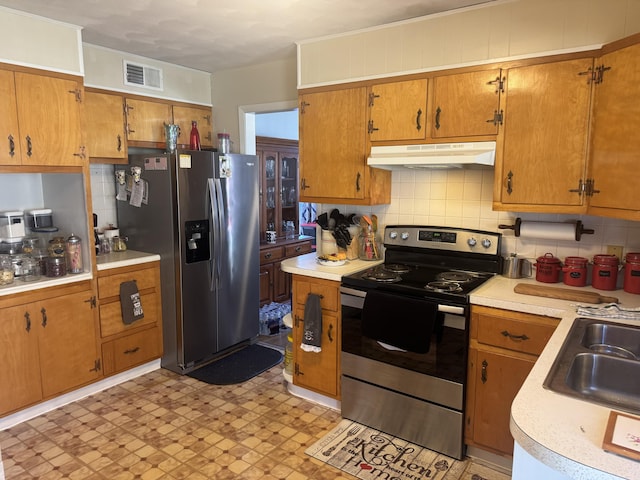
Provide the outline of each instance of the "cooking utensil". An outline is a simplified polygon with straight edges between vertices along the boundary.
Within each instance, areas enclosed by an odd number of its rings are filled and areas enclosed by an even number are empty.
[[[619,299],[615,297],[603,296],[596,292],[585,291],[581,291],[565,288],[553,287],[520,283],[514,287],[514,292],[522,294],[544,297],[598,304],[599,303],[617,303]]]

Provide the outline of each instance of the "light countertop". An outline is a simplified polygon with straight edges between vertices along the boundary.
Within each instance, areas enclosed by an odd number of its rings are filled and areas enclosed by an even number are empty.
[[[640,465],[635,461],[604,451],[601,446],[609,414],[610,408],[566,396],[544,389],[542,385],[554,361],[577,314],[575,312],[576,302],[525,295],[513,292],[513,287],[518,283],[540,283],[530,279],[509,279],[498,276],[476,289],[471,295],[471,302],[475,304],[561,318],[559,324],[513,402],[511,412],[511,433],[518,444],[528,453],[541,462],[571,478],[589,480],[624,478],[640,479]],[[628,307],[640,307],[640,295],[629,294],[621,290],[607,292],[596,290],[591,287],[570,287],[560,283],[546,285],[592,291],[605,295],[618,297],[621,305]],[[633,320],[619,322],[634,324]]]
[[[288,273],[296,274],[336,281],[340,282],[343,277],[371,267],[383,263],[383,260],[369,261],[357,259],[353,260],[347,260],[344,265],[336,266],[328,266],[320,265],[317,261],[317,255],[314,251],[307,254],[287,259],[281,262],[281,269]]]
[[[132,250],[128,250],[120,252],[113,252],[108,254],[104,254],[96,256],[97,262],[97,269],[98,271],[151,262],[160,260],[160,255]]]

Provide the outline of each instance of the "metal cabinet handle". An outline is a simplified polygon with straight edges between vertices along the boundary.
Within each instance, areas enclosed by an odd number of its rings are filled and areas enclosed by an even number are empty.
[[[520,341],[520,340],[524,341],[529,339],[529,337],[525,334],[519,335],[515,335],[511,334],[506,330],[501,332],[502,335],[516,341]]]
[[[295,249],[295,251],[296,253],[301,251],[302,247],[301,246],[297,246]]]
[[[418,109],[416,119],[416,128],[419,132],[420,131],[422,127],[421,124],[421,117],[422,113],[423,113],[421,109]]]
[[[117,150],[118,152],[122,151],[122,140],[121,135],[118,134],[117,137]]]
[[[12,158],[15,154],[15,143],[14,139],[12,135],[10,135],[8,136],[9,144],[9,154]]]
[[[481,380],[483,384],[486,383],[487,379],[487,370],[488,364],[486,360],[483,360],[482,364],[481,375]]]
[[[29,312],[25,312],[24,316],[25,318],[25,328],[27,332],[30,332],[31,328],[31,321]]]
[[[92,372],[97,372],[101,370],[101,363],[100,359],[96,359],[94,362],[94,368],[90,369],[88,370]]]
[[[441,108],[438,106],[436,110],[435,121],[435,128],[438,129],[440,128],[440,120]]]
[[[356,191],[359,192],[361,188],[360,189],[360,185],[361,173],[359,172],[357,173],[356,182]]]
[[[272,253],[270,252],[269,252],[265,254],[264,257],[266,259],[270,259],[272,257]]]
[[[128,349],[123,352],[125,354],[133,354],[139,351],[140,349],[140,347],[136,346],[136,347],[132,349]]]
[[[509,171],[507,175],[507,177],[506,190],[509,195],[513,192],[512,185],[513,172]]]
[[[46,310],[44,307],[41,310],[42,322],[41,321],[42,327],[46,327],[47,323],[47,315]]]
[[[27,146],[27,156],[32,156],[33,152],[32,141],[30,136],[28,135],[26,136]]]
[[[333,324],[331,324],[329,325],[328,334],[328,338],[330,342],[333,342],[333,334],[332,336],[333,328]]]

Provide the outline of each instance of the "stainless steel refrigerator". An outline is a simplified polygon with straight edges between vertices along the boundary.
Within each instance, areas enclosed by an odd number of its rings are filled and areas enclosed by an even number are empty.
[[[235,154],[222,155],[212,152],[179,150],[174,154],[138,154],[129,156],[129,167],[116,166],[116,171],[126,169],[126,184],[118,187],[117,206],[118,224],[121,234],[128,236],[128,249],[157,253],[161,256],[162,309],[164,354],[161,363],[163,367],[182,374],[187,373],[233,349],[251,341],[259,332],[259,257],[258,160],[256,156]],[[135,167],[139,167],[140,179],[135,181]]]

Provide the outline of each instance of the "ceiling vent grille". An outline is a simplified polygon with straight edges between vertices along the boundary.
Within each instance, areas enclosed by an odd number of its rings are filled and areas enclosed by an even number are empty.
[[[125,60],[124,63],[124,81],[125,85],[129,85],[147,88],[157,90],[163,90],[163,83],[162,70],[157,68],[145,65],[132,63]]]

